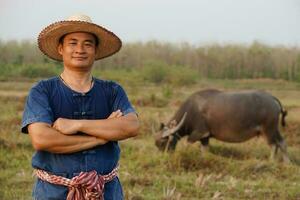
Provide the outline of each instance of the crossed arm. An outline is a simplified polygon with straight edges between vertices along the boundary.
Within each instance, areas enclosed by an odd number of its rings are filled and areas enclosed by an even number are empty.
[[[136,136],[139,128],[139,123],[136,114],[132,113],[123,116],[119,110],[111,114],[107,119],[99,120],[76,120],[59,118],[54,122],[53,126],[45,123],[33,123],[28,126],[28,130],[34,149],[39,150],[48,151],[54,153],[71,153],[84,150],[89,149],[98,145],[102,145],[110,141],[116,141]],[[76,135],[77,132],[82,132],[87,135]]]

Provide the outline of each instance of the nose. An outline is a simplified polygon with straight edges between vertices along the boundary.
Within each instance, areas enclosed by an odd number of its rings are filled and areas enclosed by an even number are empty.
[[[84,53],[85,52],[84,45],[79,43],[79,44],[76,45],[76,47],[75,52],[78,53]]]

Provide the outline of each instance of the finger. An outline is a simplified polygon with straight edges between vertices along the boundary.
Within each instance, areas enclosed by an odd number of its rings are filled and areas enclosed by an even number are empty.
[[[116,112],[112,112],[108,118],[108,119],[113,118],[116,116]]]
[[[118,112],[116,117],[120,117],[124,114],[121,112],[122,111]]]
[[[107,118],[109,119],[114,118],[121,117],[123,114],[120,109],[119,109],[115,111],[111,113],[111,115]]]
[[[122,113],[120,109],[118,109],[118,110],[114,112],[116,113],[115,117],[119,117],[122,116]]]
[[[119,110],[117,110],[113,112],[114,114],[114,116],[116,116],[122,111]]]

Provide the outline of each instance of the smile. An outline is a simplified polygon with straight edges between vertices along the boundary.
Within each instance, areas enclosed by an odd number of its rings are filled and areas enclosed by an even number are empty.
[[[87,57],[72,57],[73,59],[82,60],[87,59]]]

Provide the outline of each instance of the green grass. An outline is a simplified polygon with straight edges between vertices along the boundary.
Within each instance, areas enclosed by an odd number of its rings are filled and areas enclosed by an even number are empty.
[[[138,112],[141,123],[141,131],[138,137],[121,142],[120,178],[123,185],[126,200],[148,200],[161,199],[165,200],[206,199],[293,199],[300,199],[300,100],[299,84],[282,81],[260,80],[242,80],[238,81],[220,80],[202,80],[195,84],[186,86],[167,84],[161,86],[154,84],[140,85],[133,82],[129,82],[122,76],[121,81]],[[238,90],[258,88],[265,89],[278,97],[289,111],[286,128],[280,129],[288,145],[288,151],[293,164],[287,165],[280,162],[269,161],[270,149],[262,138],[255,138],[244,143],[236,144],[225,143],[212,139],[210,151],[204,154],[200,152],[200,143],[189,144],[185,139],[181,140],[173,153],[165,153],[158,151],[154,144],[152,129],[157,129],[160,122],[167,122],[182,102],[194,91],[208,87],[229,90]],[[31,199],[31,191],[34,180],[31,167],[31,158],[33,151],[28,136],[20,133],[20,121],[26,94],[33,81],[27,82],[2,82],[0,86],[0,172],[0,200],[23,199]]]
[[[269,150],[266,144],[262,141],[252,141],[242,145],[231,145],[213,141],[212,145],[213,153],[201,154],[198,144],[190,145],[183,141],[179,145],[175,152],[171,154],[166,154],[158,151],[153,144],[153,139],[149,136],[145,136],[134,140],[123,142],[121,146],[123,150],[121,162],[122,170],[120,177],[124,184],[125,191],[128,199],[134,199],[138,197],[141,199],[175,199],[180,196],[180,199],[209,199],[213,197],[217,191],[221,193],[223,198],[228,199],[294,199],[299,198],[300,192],[298,189],[300,185],[299,168],[300,163],[296,163],[291,165],[286,165],[279,162],[272,162],[268,160]],[[259,148],[252,148],[258,143]],[[167,190],[172,190],[176,189],[168,194]]]

